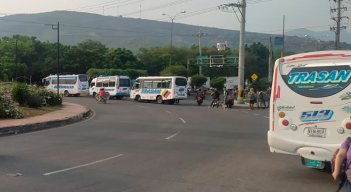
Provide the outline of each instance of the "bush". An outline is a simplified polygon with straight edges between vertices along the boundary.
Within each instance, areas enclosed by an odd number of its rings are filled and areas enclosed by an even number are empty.
[[[224,77],[218,77],[214,79],[212,79],[210,85],[211,83],[211,87],[213,87],[219,90],[222,90],[224,87],[225,82],[226,84],[226,78]]]
[[[194,86],[199,87],[203,85],[205,82],[206,84],[207,78],[205,76],[201,75],[195,75],[191,77],[191,86]]]
[[[16,102],[18,102],[21,106],[25,105],[27,101],[27,97],[28,97],[30,92],[28,86],[25,84],[16,84],[12,89],[12,99]]]
[[[13,118],[17,119],[22,118],[24,117],[23,113],[10,101],[12,100],[6,99],[6,98],[2,92],[0,92],[0,118]]]
[[[62,97],[58,95],[57,94],[46,90],[42,90],[41,92],[43,99],[47,105],[54,106],[62,105]]]
[[[41,107],[43,102],[43,98],[39,93],[35,92],[31,92],[28,97],[27,100],[27,105],[32,108],[37,108]]]

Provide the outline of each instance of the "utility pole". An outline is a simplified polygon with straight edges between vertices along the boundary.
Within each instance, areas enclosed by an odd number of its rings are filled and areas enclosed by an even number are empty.
[[[349,18],[346,16],[342,16],[342,11],[347,11],[347,7],[341,6],[341,2],[344,0],[333,0],[336,4],[336,8],[332,8],[330,9],[331,13],[336,13],[336,17],[332,17],[332,21],[333,19],[336,23],[336,27],[330,27],[330,30],[335,31],[335,50],[338,50],[340,47],[340,33],[341,29],[346,29],[346,26],[341,26],[341,23],[342,19]]]
[[[238,75],[238,93],[237,102],[240,104],[244,103],[243,99],[244,95],[244,74],[245,54],[245,48],[244,44],[245,38],[245,33],[246,13],[246,0],[241,0],[241,3],[236,3],[224,4],[218,7],[223,10],[228,10],[229,6],[233,10],[236,15],[236,16],[240,23],[240,33],[239,52],[239,56]],[[235,10],[236,7],[240,13],[240,16],[238,16]]]
[[[273,56],[272,41],[272,37],[270,37],[269,48],[269,59],[268,74],[268,81],[271,82],[272,82],[272,77],[273,75],[272,76],[273,65],[272,67],[273,62],[272,64]]]
[[[180,12],[172,16],[168,14],[164,13],[161,15],[168,16],[171,20],[171,38],[170,47],[170,51],[169,66],[173,65],[172,64],[173,47],[173,30],[174,20],[179,14],[183,14],[187,12],[185,11],[181,11],[183,12]]]
[[[199,53],[200,58],[202,55],[201,41],[201,37],[205,36],[206,34],[201,32],[201,29],[199,29],[199,31],[197,35],[198,39]],[[202,67],[200,64],[199,69],[199,75],[202,75]]]
[[[60,67],[60,62],[59,64],[60,58],[60,42],[59,38],[60,34],[60,29],[59,22],[57,22],[57,25],[53,24],[46,24],[44,25],[48,25],[52,27],[52,30],[57,30],[57,94],[59,97],[59,89],[60,83],[59,79]]]

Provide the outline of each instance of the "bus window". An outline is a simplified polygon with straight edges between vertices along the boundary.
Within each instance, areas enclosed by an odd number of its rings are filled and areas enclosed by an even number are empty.
[[[109,83],[109,82],[110,81],[106,80],[102,82],[103,87],[108,87]]]
[[[94,87],[95,86],[95,82],[92,82],[90,85],[90,87]]]
[[[130,80],[128,79],[119,79],[119,86],[122,87],[130,87]]]
[[[282,77],[286,84],[291,90],[300,95],[313,98],[317,98],[326,97],[337,94],[339,92],[348,87],[351,82],[350,73],[350,65],[335,65],[333,66],[328,66],[306,67],[299,67],[291,69],[286,75],[282,74]]]
[[[111,87],[115,87],[115,81],[109,81],[108,86]]]
[[[153,87],[153,82],[151,81],[144,81],[143,84],[143,88],[150,89],[154,88]]]
[[[88,81],[88,76],[83,74],[79,75],[78,74],[79,79],[81,82],[85,82]]]
[[[186,86],[187,84],[187,80],[183,78],[176,78],[175,83],[177,86]]]

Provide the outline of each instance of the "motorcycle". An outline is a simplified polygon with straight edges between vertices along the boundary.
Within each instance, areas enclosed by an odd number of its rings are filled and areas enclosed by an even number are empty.
[[[199,106],[203,103],[204,97],[205,96],[201,94],[197,94],[199,95],[196,95],[195,100],[196,98],[197,103]]]
[[[98,103],[102,103],[106,104],[107,102],[107,100],[108,96],[102,96],[98,94],[95,96],[95,98],[97,102]]]

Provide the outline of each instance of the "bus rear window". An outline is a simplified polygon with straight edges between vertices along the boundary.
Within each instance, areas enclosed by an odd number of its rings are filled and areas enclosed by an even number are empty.
[[[130,87],[130,80],[128,79],[119,79],[119,83],[120,87]]]
[[[183,78],[176,78],[175,83],[177,86],[186,86],[187,84],[187,80]]]
[[[341,91],[347,87],[351,81],[351,71],[349,65],[339,65],[335,66],[328,66],[306,67],[302,67],[292,68],[288,73],[284,75],[282,73],[282,77],[289,88],[298,94],[308,97],[315,98],[327,97],[335,94]]]

